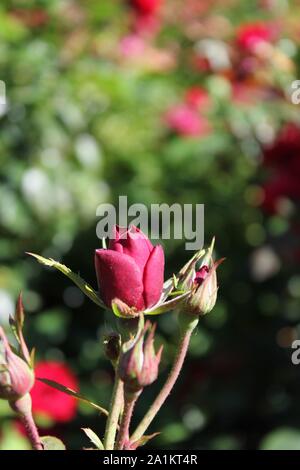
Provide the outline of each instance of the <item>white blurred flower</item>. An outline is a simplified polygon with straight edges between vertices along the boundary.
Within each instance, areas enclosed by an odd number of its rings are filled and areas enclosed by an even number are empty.
[[[99,146],[94,137],[88,134],[82,134],[76,139],[75,146],[75,150],[77,158],[82,165],[86,167],[94,169],[99,167],[99,163],[101,162],[101,152]]]
[[[204,56],[209,62],[211,66],[214,70],[221,70],[230,67],[230,61],[228,49],[227,45],[222,41],[210,38],[206,38],[201,40],[196,43],[195,48],[197,53]]]
[[[22,190],[26,199],[34,205],[40,207],[50,203],[51,203],[52,195],[51,185],[48,177],[46,173],[40,169],[33,167],[26,171],[23,176],[22,181]]]
[[[268,279],[277,274],[281,267],[281,263],[279,258],[270,246],[264,246],[255,250],[252,254],[250,261],[250,265],[253,278],[258,282],[262,282]]]

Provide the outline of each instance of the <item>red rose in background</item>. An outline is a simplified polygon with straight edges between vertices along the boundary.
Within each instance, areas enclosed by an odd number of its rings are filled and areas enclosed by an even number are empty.
[[[164,253],[162,247],[158,245],[154,247],[150,241],[144,233],[136,227],[132,226],[128,229],[116,226],[114,230],[114,239],[110,240],[108,249],[98,249],[95,253],[95,266],[100,293],[106,305],[110,307],[113,300],[117,298],[130,307],[133,307],[140,311],[152,306],[158,302],[162,292],[164,275]]]
[[[36,380],[31,392],[33,412],[42,414],[57,422],[67,422],[71,420],[75,417],[77,409],[77,400],[71,396],[57,390],[37,380]],[[35,374],[36,378],[46,378],[57,382],[75,391],[78,391],[78,381],[67,365],[54,361],[42,361],[37,364],[35,368]]]
[[[283,127],[274,143],[264,149],[264,164],[272,170],[271,178],[264,184],[264,198],[263,205],[266,210],[270,212],[276,212],[279,199],[285,197],[296,200],[300,200],[300,127],[293,123],[288,123]]]
[[[286,171],[293,175],[295,173],[300,175],[300,127],[293,123],[287,123],[282,129],[274,143],[270,146],[265,148],[264,153],[264,163],[268,166],[279,169],[282,171]]]
[[[279,174],[274,177],[263,186],[264,195],[263,206],[266,211],[272,214],[278,212],[278,204],[282,198],[289,198],[295,200],[300,200],[300,191],[299,178],[288,174],[284,173],[281,175]]]
[[[272,25],[261,22],[255,22],[242,25],[238,28],[236,35],[236,41],[239,47],[246,52],[254,53],[257,51],[258,47],[265,43],[271,43],[275,38],[275,33],[274,26]]]
[[[162,4],[162,0],[130,0],[129,2],[134,12],[133,24],[132,24],[134,32],[139,35],[151,37],[157,34],[159,30],[160,26],[159,10]]]

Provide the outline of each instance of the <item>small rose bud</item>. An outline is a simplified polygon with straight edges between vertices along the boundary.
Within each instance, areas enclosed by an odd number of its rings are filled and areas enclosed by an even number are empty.
[[[118,333],[112,332],[106,335],[105,335],[103,343],[104,345],[104,350],[107,357],[114,363],[118,360],[120,352],[121,342],[121,337]]]
[[[3,329],[0,326],[0,398],[12,401],[24,396],[30,391],[34,383],[34,373],[27,363],[16,354],[12,350],[9,344]]]
[[[144,346],[143,350],[144,354],[144,358],[143,365],[138,377],[139,384],[143,387],[152,384],[157,378],[159,369],[159,365],[161,358],[163,346],[161,346],[156,354],[154,347],[154,337],[156,325],[151,326],[151,323],[146,324],[145,329],[149,329],[148,336],[144,342]]]
[[[177,288],[181,290],[187,291],[191,289],[192,288],[196,273],[196,268],[195,270],[196,265],[199,261],[205,254],[205,250],[199,250],[181,269],[178,274],[178,283]],[[213,243],[212,246],[213,248]]]
[[[136,393],[142,390],[142,388],[153,383],[156,379],[158,375],[158,370],[162,352],[162,346],[156,354],[154,348],[154,340],[155,326],[152,326],[150,322],[146,322],[145,327],[140,329],[135,338],[129,341],[123,346],[123,350],[121,354],[119,366],[119,374],[125,385],[125,393]]]
[[[217,280],[216,270],[219,265],[223,260],[223,258],[215,263],[211,262],[211,266],[204,265],[196,272],[191,293],[186,303],[186,311],[195,315],[204,315],[210,312],[214,308],[217,298],[217,293],[218,289]]]

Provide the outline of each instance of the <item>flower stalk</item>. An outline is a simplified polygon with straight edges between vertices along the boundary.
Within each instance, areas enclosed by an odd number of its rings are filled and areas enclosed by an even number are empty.
[[[119,377],[117,373],[116,374],[115,381],[112,396],[109,415],[107,419],[104,440],[104,446],[105,450],[113,450],[114,448],[115,440],[118,426],[119,418],[123,405],[123,382]]]
[[[146,414],[130,438],[130,442],[133,443],[137,441],[142,437],[168,397],[176,382],[182,368],[189,346],[191,335],[198,323],[198,317],[193,317],[189,315],[180,314],[180,319],[181,333],[177,348],[176,354],[172,368],[164,385]]]
[[[115,445],[116,450],[125,450],[129,441],[129,433],[130,425],[135,405],[140,393],[133,394],[125,394],[124,401],[124,409],[120,426],[119,432],[117,437],[116,446]]]
[[[33,450],[44,450],[36,425],[33,418],[32,411],[32,405],[31,398],[29,392],[21,398],[15,401],[10,403],[11,408],[17,413],[20,419],[24,425],[27,436],[31,444]]]

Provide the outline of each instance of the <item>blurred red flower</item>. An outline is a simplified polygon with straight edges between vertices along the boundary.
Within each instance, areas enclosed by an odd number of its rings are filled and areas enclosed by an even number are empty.
[[[289,198],[295,200],[300,200],[300,190],[299,179],[291,175],[283,173],[277,175],[273,178],[268,181],[263,187],[264,196],[263,203],[263,208],[268,212],[272,214],[278,212],[279,206],[279,202],[284,198]]]
[[[130,3],[137,13],[143,15],[152,15],[156,13],[160,7],[162,0],[130,0]]]
[[[170,109],[166,114],[165,119],[167,124],[172,130],[180,135],[185,136],[201,136],[205,135],[209,133],[211,129],[209,121],[206,117],[202,116],[192,107],[185,104],[180,104]]]
[[[73,419],[76,414],[77,406],[77,400],[71,396],[57,390],[37,380],[31,391],[32,403],[34,413],[42,414],[51,419],[57,422],[67,422]],[[75,391],[78,391],[78,380],[68,366],[62,363],[54,361],[44,361],[38,363],[35,368],[35,374],[36,378],[46,378],[57,382]]]
[[[210,103],[210,98],[208,92],[203,88],[196,86],[187,89],[185,95],[185,100],[188,105],[194,108],[200,109],[201,108],[206,108]]]
[[[282,129],[273,144],[264,149],[264,164],[268,167],[272,169],[273,173],[269,181],[264,186],[264,200],[263,205],[266,210],[270,212],[276,212],[278,202],[280,198],[285,197],[296,200],[300,200],[300,186],[299,182],[300,178],[300,127],[293,123],[286,123]]]
[[[241,25],[238,29],[236,35],[236,42],[240,48],[247,52],[254,53],[256,52],[258,47],[263,44],[272,42],[275,38],[275,33],[274,26],[270,24],[261,22],[254,22]]]
[[[286,123],[280,132],[278,136],[271,146],[265,148],[264,153],[264,163],[268,166],[282,170],[293,174],[295,173],[300,176],[300,127],[294,123]]]

